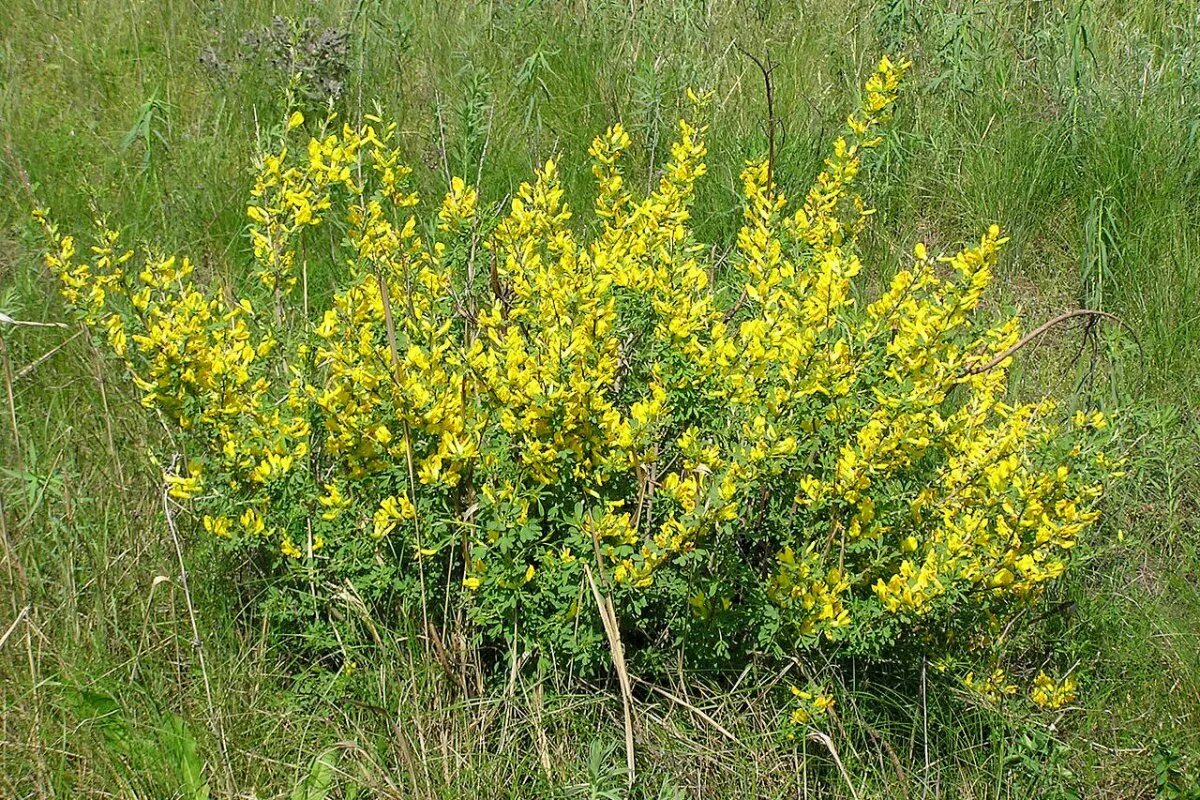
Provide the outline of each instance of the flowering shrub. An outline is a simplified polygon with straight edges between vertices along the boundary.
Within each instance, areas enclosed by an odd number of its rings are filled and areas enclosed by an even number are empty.
[[[247,212],[257,288],[240,297],[198,283],[189,259],[123,250],[116,233],[105,230],[87,258],[41,214],[54,243],[46,259],[80,317],[126,366],[144,405],[180,434],[182,454],[167,470],[171,496],[193,510],[205,532],[270,561],[272,613],[322,644],[333,643],[333,599],[352,589],[374,613],[409,613],[441,627],[465,616],[483,643],[512,641],[587,669],[608,655],[594,596],[611,598],[627,648],[645,663],[685,650],[694,661],[758,650],[790,652],[822,646],[883,657],[913,642],[924,648],[983,642],[1065,570],[1077,541],[1094,521],[1110,467],[1099,447],[1100,413],[1060,421],[1050,401],[1014,405],[1007,397],[1009,350],[1020,334],[1016,318],[990,325],[978,311],[1004,238],[994,225],[972,246],[938,259],[918,243],[908,264],[874,300],[856,295],[856,239],[871,211],[853,190],[864,154],[877,145],[906,64],[883,59],[813,186],[795,207],[772,182],[769,163],[750,162],[741,173],[745,208],[735,251],[720,260],[689,229],[689,206],[705,168],[704,98],[695,97],[653,192],[639,197],[621,175],[629,137],[619,124],[595,139],[590,151],[598,187],[594,225],[585,234],[564,202],[556,161],[547,161],[499,214],[481,206],[476,189],[455,178],[435,214],[423,214],[389,127],[371,116],[358,128],[325,119],[302,146],[300,111],[287,119],[278,149],[263,155]],[[324,314],[310,323],[299,299],[313,228],[344,231],[345,279]]]

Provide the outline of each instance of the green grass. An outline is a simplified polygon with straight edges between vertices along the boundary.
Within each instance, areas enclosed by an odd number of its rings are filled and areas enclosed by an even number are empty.
[[[850,4],[665,0],[477,3],[382,0],[265,3],[242,0],[10,0],[0,6],[0,311],[20,321],[63,320],[28,214],[36,199],[73,231],[103,214],[133,236],[189,253],[207,275],[238,282],[248,262],[243,213],[257,131],[279,117],[285,78],[262,59],[241,60],[239,39],[277,14],[296,20],[312,15],[348,33],[346,87],[337,108],[351,120],[378,107],[396,119],[420,186],[435,193],[449,170],[479,176],[484,200],[501,202],[543,157],[562,155],[569,202],[586,207],[591,183],[584,156],[592,135],[623,119],[641,147],[632,177],[648,181],[692,85],[715,89],[709,173],[694,210],[701,236],[730,243],[737,228],[738,169],[767,145],[761,75],[734,43],[773,60],[781,134],[777,177],[788,192],[802,192],[855,97],[860,79],[883,51],[904,50],[916,63],[886,145],[869,167],[867,193],[879,207],[863,255],[881,281],[918,238],[948,249],[997,221],[1014,237],[1001,267],[999,302],[1017,306],[1031,323],[1080,305],[1121,315],[1138,339],[1099,339],[1100,368],[1089,380],[1091,348],[1076,362],[1080,331],[1057,329],[1021,359],[1021,393],[1087,393],[1124,412],[1131,464],[1086,562],[1061,587],[1045,639],[1080,661],[1083,697],[1049,732],[1041,722],[969,708],[944,683],[792,663],[789,676],[753,663],[740,681],[638,689],[636,797],[1068,797],[1170,797],[1189,782],[1182,759],[1200,757],[1200,563],[1196,500],[1200,465],[1200,224],[1194,208],[1200,193],[1200,17],[1190,0],[982,0],[976,3],[863,0]],[[216,578],[202,543],[182,542],[192,602],[188,603],[149,452],[163,440],[130,403],[130,391],[71,330],[0,323],[5,394],[0,406],[0,797],[204,797],[328,797],[626,796],[620,706],[615,684],[587,689],[527,668],[474,700],[454,693],[423,645],[387,629],[353,675],[287,674],[259,631],[236,623],[237,598]],[[845,684],[845,701],[829,734],[844,774],[823,742],[780,742],[774,705],[780,683],[806,671]],[[337,263],[309,265],[318,294],[336,282]],[[228,68],[202,65],[205,52]]]

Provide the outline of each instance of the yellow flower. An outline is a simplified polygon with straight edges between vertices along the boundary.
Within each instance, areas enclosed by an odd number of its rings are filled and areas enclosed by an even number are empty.
[[[796,705],[791,712],[790,719],[795,724],[807,724],[828,715],[835,705],[834,698],[826,692],[817,690],[804,690],[792,685],[790,691],[796,699]]]
[[[327,509],[322,515],[322,519],[329,521],[336,520],[346,508],[350,507],[350,502],[344,495],[338,483],[324,483],[325,493],[317,499],[319,504]]]
[[[265,529],[265,523],[260,513],[256,510],[252,508],[246,508],[240,517],[239,521],[243,529],[247,534],[252,535],[262,534]]]
[[[399,522],[415,519],[416,511],[412,503],[405,496],[389,496],[383,500],[373,517],[373,537],[379,539],[393,531]]]
[[[1045,709],[1056,710],[1072,702],[1076,696],[1076,681],[1074,676],[1068,675],[1060,680],[1056,680],[1040,670],[1033,683],[1030,693],[1030,697],[1035,704]]]
[[[188,463],[187,476],[167,475],[166,480],[169,487],[169,495],[177,499],[187,500],[199,494],[205,488],[200,463],[194,460]]]
[[[300,558],[302,554],[300,550],[292,541],[289,537],[285,537],[282,541],[280,547],[280,551],[284,556],[292,559],[296,559]]]
[[[438,214],[440,230],[447,231],[468,222],[474,218],[477,200],[477,191],[473,188],[467,186],[462,178],[456,176],[451,179],[450,190],[445,197]]]
[[[222,516],[215,517],[208,515],[204,515],[202,520],[205,531],[227,539],[230,535],[231,523],[228,517]]]

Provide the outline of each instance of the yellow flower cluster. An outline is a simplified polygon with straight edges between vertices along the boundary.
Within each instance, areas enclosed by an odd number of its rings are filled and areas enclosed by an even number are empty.
[[[1068,675],[1060,679],[1055,679],[1040,670],[1034,681],[1030,693],[1030,697],[1035,704],[1042,708],[1053,710],[1059,709],[1074,701],[1076,694],[1077,682],[1073,675]]]
[[[695,95],[655,187],[641,197],[621,172],[630,135],[616,124],[592,143],[597,230],[585,235],[573,222],[555,160],[546,161],[501,210],[484,205],[477,190],[455,177],[429,226],[423,225],[390,127],[370,116],[357,128],[328,119],[304,147],[285,142],[261,159],[248,213],[254,268],[270,298],[221,298],[197,285],[188,259],[145,256],[137,274],[127,272],[116,234],[105,231],[89,264],[78,260],[74,242],[44,221],[54,243],[47,257],[67,300],[127,364],[145,404],[188,434],[188,469],[170,478],[173,496],[205,506],[204,528],[223,538],[270,539],[280,554],[312,561],[324,540],[399,541],[414,559],[441,558],[443,574],[456,571],[481,615],[516,613],[512,593],[538,594],[547,632],[578,614],[585,564],[623,598],[650,597],[697,618],[751,635],[753,624],[777,618],[792,642],[869,639],[879,619],[896,619],[894,638],[932,621],[1028,600],[1066,568],[1071,550],[1095,519],[1109,465],[1092,442],[1107,420],[1088,413],[1062,433],[1049,402],[1014,405],[1007,396],[1007,361],[983,369],[1020,336],[1016,319],[989,328],[976,318],[1004,239],[994,225],[972,246],[937,260],[921,245],[879,298],[863,303],[854,284],[862,266],[854,243],[871,211],[853,189],[865,154],[877,145],[907,64],[884,58],[866,84],[865,96],[801,204],[792,212],[766,161],[750,162],[742,172],[743,216],[735,251],[718,261],[691,233],[691,206],[705,169],[706,97]],[[289,299],[307,262],[304,231],[332,219],[346,227],[345,279],[319,320],[289,323]]]
[[[995,667],[985,678],[979,678],[972,672],[968,672],[962,679],[963,685],[969,690],[990,703],[996,704],[1019,693],[1019,687],[1012,682],[1008,674],[1003,668]]]
[[[1049,710],[1059,710],[1076,699],[1077,681],[1073,675],[1067,675],[1059,679],[1053,678],[1043,670],[1039,670],[1033,680],[1027,696],[1038,707]],[[986,678],[977,678],[973,672],[968,672],[962,679],[963,686],[974,694],[992,704],[997,704],[1019,695],[1021,690],[1005,670],[999,667],[994,667]]]
[[[789,688],[794,698],[794,707],[790,715],[791,722],[796,725],[805,725],[816,722],[829,715],[835,704],[835,700],[831,695],[824,691],[810,687],[808,690],[793,686]]]

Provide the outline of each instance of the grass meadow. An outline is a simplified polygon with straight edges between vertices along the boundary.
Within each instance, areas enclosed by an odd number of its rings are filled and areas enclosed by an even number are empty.
[[[620,798],[1200,798],[1200,213],[1200,8],[1191,0],[740,0],[438,0],[5,0],[0,10],[0,797],[23,798]],[[282,112],[289,71],[300,69],[352,121],[378,110],[395,119],[419,188],[436,197],[450,173],[473,178],[485,203],[501,204],[546,156],[560,157],[568,203],[587,208],[593,187],[585,156],[592,137],[620,119],[633,135],[630,180],[652,182],[692,86],[713,89],[709,171],[692,212],[703,241],[735,243],[742,163],[767,151],[771,124],[760,69],[747,52],[771,68],[777,181],[790,194],[803,193],[879,55],[904,52],[914,63],[883,146],[867,163],[864,192],[877,210],[863,242],[869,284],[885,282],[920,238],[939,251],[973,240],[994,221],[1012,237],[999,266],[997,304],[1018,309],[1029,326],[1076,307],[1113,313],[1129,327],[1060,325],[1022,352],[1013,373],[1022,396],[1085,394],[1120,418],[1128,439],[1128,474],[1115,489],[1084,557],[1047,598],[1043,634],[1078,665],[1079,700],[1056,715],[1031,717],[970,702],[947,680],[891,681],[885,672],[819,663],[749,664],[739,675],[634,683],[637,779],[628,787],[618,681],[585,685],[517,664],[485,692],[462,696],[410,631],[373,627],[378,647],[349,674],[285,667],[263,630],[240,622],[238,594],[216,572],[214,555],[191,529],[169,530],[155,452],[166,440],[137,406],[133,389],[71,325],[42,259],[32,208],[48,205],[64,228],[82,231],[99,215],[138,239],[190,254],[202,273],[237,283],[248,276],[245,207],[257,139]],[[840,684],[838,713],[822,735],[792,742],[779,736],[778,689],[802,671]],[[340,277],[333,251],[327,261],[308,264],[309,291],[317,308]],[[281,54],[271,42],[307,29],[305,45]]]

